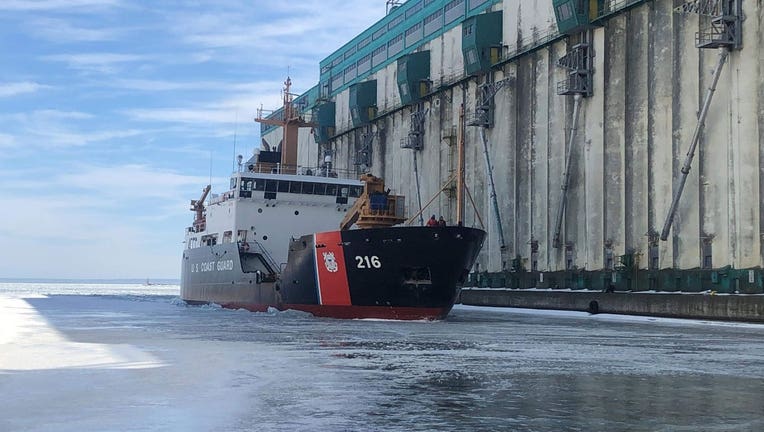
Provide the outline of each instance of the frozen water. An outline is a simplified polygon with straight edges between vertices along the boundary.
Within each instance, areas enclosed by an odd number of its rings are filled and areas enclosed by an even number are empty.
[[[764,325],[590,315],[583,313],[468,307],[457,307],[443,322],[414,322],[320,319],[297,311],[249,313],[212,307],[190,307],[177,299],[178,287],[172,287],[0,284],[0,431],[433,431],[504,430],[539,431],[612,431],[645,430],[764,431]]]

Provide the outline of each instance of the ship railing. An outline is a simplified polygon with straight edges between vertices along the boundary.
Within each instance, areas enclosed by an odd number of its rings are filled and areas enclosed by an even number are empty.
[[[361,174],[355,169],[350,170],[346,169],[338,169],[327,165],[321,166],[296,165],[276,164],[259,164],[247,171],[254,173],[286,174],[329,178],[352,179],[358,179]]]
[[[240,252],[250,253],[254,252],[259,254],[266,262],[269,267],[273,273],[279,272],[279,266],[273,258],[271,254],[263,247],[263,245],[256,240],[252,239],[252,244],[255,246],[251,248],[249,243],[245,241],[239,241],[238,245]]]
[[[224,202],[230,199],[233,199],[235,195],[234,191],[231,190],[223,193],[219,195],[216,195],[210,198],[210,204],[216,204]]]

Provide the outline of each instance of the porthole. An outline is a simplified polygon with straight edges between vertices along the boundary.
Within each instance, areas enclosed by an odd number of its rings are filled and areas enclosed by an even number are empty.
[[[299,215],[299,211],[297,210],[295,210],[294,213],[295,216]]]
[[[265,241],[269,240],[268,239],[268,236],[266,235],[261,238]]]
[[[258,208],[258,213],[262,213],[263,211],[263,209],[262,208]]]

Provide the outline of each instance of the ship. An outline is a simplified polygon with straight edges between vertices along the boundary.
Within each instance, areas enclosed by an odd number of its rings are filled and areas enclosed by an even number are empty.
[[[258,149],[246,163],[240,156],[237,170],[231,174],[229,190],[215,195],[210,194],[211,186],[207,185],[198,199],[192,200],[193,222],[186,230],[181,272],[181,298],[189,304],[215,303],[224,307],[261,312],[271,309],[304,311],[320,317],[416,320],[444,319],[452,308],[486,238],[486,231],[458,224],[450,226],[411,226],[405,216],[405,197],[391,192],[382,179],[369,173],[362,174],[336,169],[328,156],[313,168],[296,165],[296,135],[289,132],[307,124],[296,111],[291,115],[290,82],[287,78],[284,105],[286,115],[277,123],[284,128],[284,142],[277,149]]]

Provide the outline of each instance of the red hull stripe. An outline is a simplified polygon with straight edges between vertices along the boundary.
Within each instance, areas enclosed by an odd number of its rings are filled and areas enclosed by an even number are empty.
[[[318,233],[314,234],[314,244],[316,245],[315,260],[320,305],[345,306],[352,305],[351,301],[343,250],[341,234],[338,230],[333,232]]]
[[[345,319],[362,319],[367,318],[405,320],[434,320],[443,319],[449,313],[451,308],[427,308],[405,307],[365,306],[337,306],[294,304],[284,304],[276,308],[280,310],[298,310],[310,313],[318,317],[325,317]],[[255,312],[265,312],[270,307],[277,307],[263,304],[241,303],[230,303],[222,305],[227,308],[238,309],[246,309]]]

